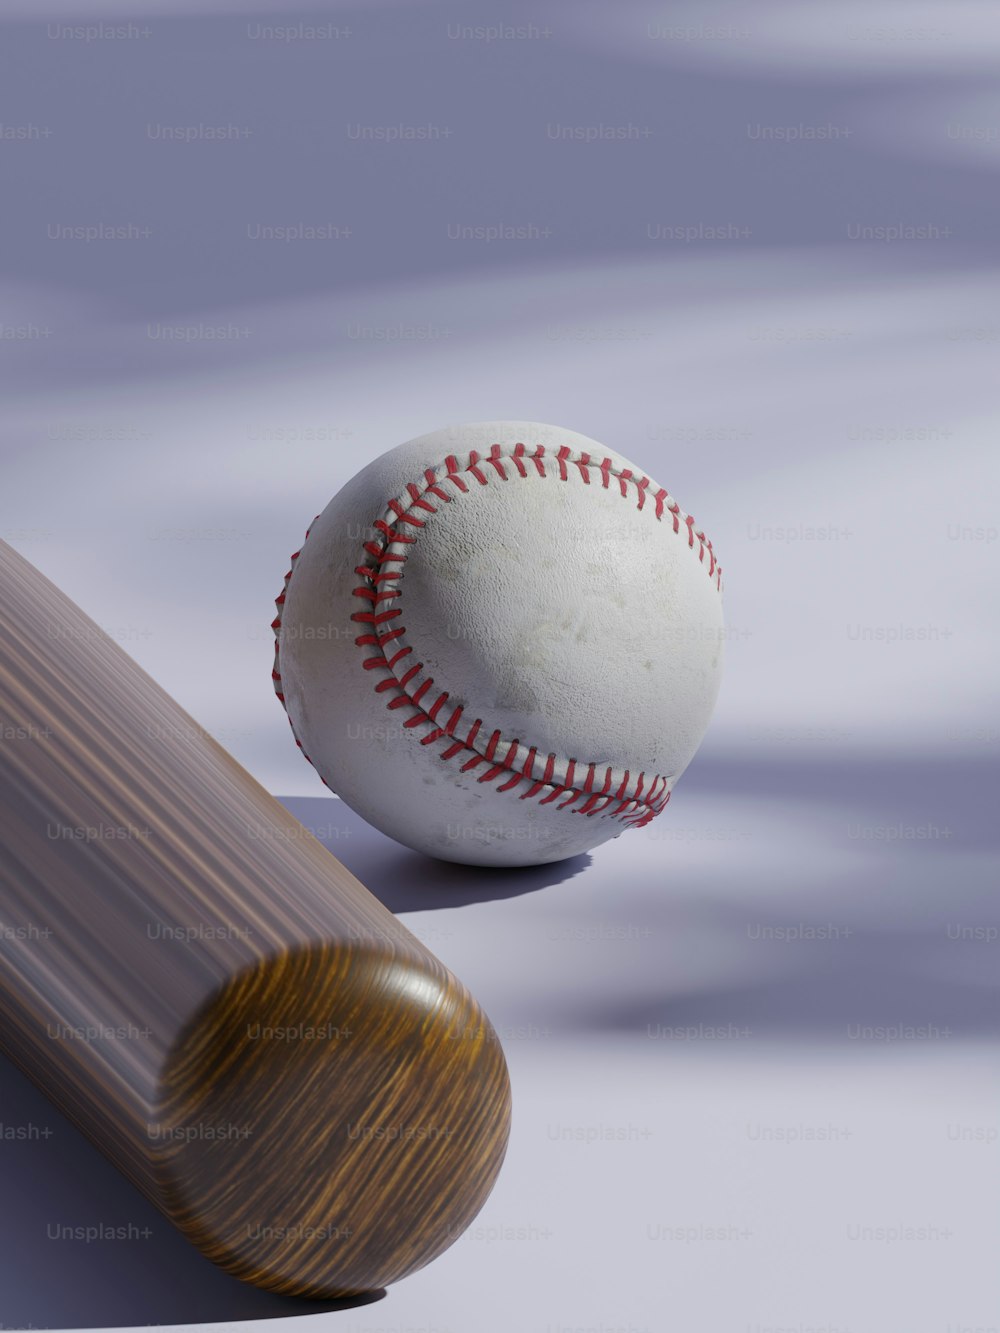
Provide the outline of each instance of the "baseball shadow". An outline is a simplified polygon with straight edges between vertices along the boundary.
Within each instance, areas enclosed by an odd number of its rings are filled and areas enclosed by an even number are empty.
[[[464,865],[429,857],[406,848],[372,827],[343,801],[328,797],[278,797],[282,804],[342,862],[386,908],[394,913],[443,909],[522,896],[567,881],[591,866],[591,856],[586,853],[557,862],[536,866],[498,868]]]

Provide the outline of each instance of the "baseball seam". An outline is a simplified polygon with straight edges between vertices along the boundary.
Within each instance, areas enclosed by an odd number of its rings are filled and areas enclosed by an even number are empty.
[[[439,508],[428,497],[448,504],[471,489],[467,476],[484,487],[492,480],[509,480],[508,466],[524,479],[533,473],[547,479],[546,462],[555,462],[561,482],[575,475],[588,486],[596,475],[603,489],[611,489],[614,477],[623,500],[635,493],[640,512],[650,503],[657,522],[669,513],[674,533],[685,536],[721,593],[721,570],[710,542],[662,487],[605,457],[599,464],[587,453],[576,454],[565,445],[548,457],[542,445],[530,453],[522,442],[507,453],[495,443],[487,456],[471,451],[463,467],[453,454],[440,466],[426,469],[421,483],[408,483],[404,499],[394,497],[372,529],[373,539],[364,543],[366,562],[354,570],[362,581],[352,594],[370,605],[350,617],[368,628],[356,638],[356,646],[374,650],[363,662],[364,669],[388,671],[389,675],[374,685],[375,693],[396,692],[386,705],[391,711],[406,706],[414,711],[403,725],[407,730],[427,726],[421,745],[444,744],[438,757],[448,761],[463,753],[468,756],[460,771],[466,774],[486,763],[488,769],[475,779],[481,783],[499,783],[498,791],[515,793],[522,784],[530,784],[518,799],[542,798],[539,803],[575,813],[614,818],[629,826],[642,827],[663,811],[670,798],[671,777],[645,774],[549,755],[540,758],[535,747],[524,747],[520,739],[505,740],[496,729],[486,741],[482,718],[474,720],[463,738],[455,734],[466,710],[462,704],[446,711],[450,693],[442,690],[429,707],[423,701],[434,690],[434,677],[421,677],[423,662],[406,662],[415,652],[407,642],[401,606],[381,610],[385,602],[402,597],[401,581],[408,551],[428,521],[419,514],[435,515]],[[279,700],[285,704],[280,671],[280,638],[282,609],[300,549],[293,554],[272,626],[276,636],[273,682]],[[297,746],[306,754],[289,718]]]

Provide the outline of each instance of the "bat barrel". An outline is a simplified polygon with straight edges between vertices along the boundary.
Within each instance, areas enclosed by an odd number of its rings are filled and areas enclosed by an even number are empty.
[[[509,1130],[510,1096],[505,1061],[489,1020],[463,985],[107,636],[31,565],[0,543],[0,1047],[207,1256],[245,1280],[281,1291],[328,1298],[382,1287],[426,1264],[458,1237],[484,1203],[501,1166]]]

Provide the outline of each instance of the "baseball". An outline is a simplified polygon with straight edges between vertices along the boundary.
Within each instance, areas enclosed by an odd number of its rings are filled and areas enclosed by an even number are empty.
[[[506,420],[450,427],[421,436],[377,458],[350,481],[312,523],[277,600],[274,684],[297,742],[326,785],[371,824],[410,848],[447,860],[487,866],[535,865],[572,857],[659,817],[706,731],[720,683],[722,652],[721,569],[710,540],[661,485],[616,452],[567,428]]]

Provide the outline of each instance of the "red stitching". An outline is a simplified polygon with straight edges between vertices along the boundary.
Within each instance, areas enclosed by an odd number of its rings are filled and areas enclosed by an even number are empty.
[[[465,708],[459,704],[455,709],[445,728],[445,733],[450,736],[454,735],[454,730],[461,718]]]
[[[665,808],[671,796],[669,777],[638,773],[632,793],[630,770],[625,770],[615,790],[614,770],[608,766],[598,791],[597,765],[589,762],[581,789],[575,786],[578,759],[568,759],[562,782],[556,777],[557,755],[548,754],[539,778],[537,748],[531,745],[521,768],[514,768],[521,742],[516,739],[508,743],[502,759],[497,758],[505,743],[498,729],[492,732],[483,754],[474,747],[483,722],[476,718],[463,739],[455,735],[465,708],[458,704],[443,727],[437,717],[450,695],[441,691],[428,711],[421,702],[435,683],[427,676],[410,695],[408,685],[423,669],[422,661],[410,666],[397,679],[394,667],[414,651],[406,644],[387,658],[384,646],[405,634],[403,625],[381,633],[380,625],[403,614],[400,607],[380,611],[382,602],[403,595],[398,586],[383,592],[380,585],[400,580],[403,570],[384,570],[385,564],[403,565],[409,557],[395,553],[394,546],[415,544],[418,535],[402,535],[400,525],[421,530],[427,522],[412,515],[413,508],[434,515],[439,510],[426,499],[429,494],[448,504],[456,497],[443,488],[447,482],[461,495],[470,491],[463,472],[485,487],[492,477],[510,480],[504,463],[511,463],[520,478],[528,478],[530,462],[541,479],[547,477],[544,446],[537,446],[530,454],[522,441],[507,455],[500,444],[493,444],[486,458],[471,450],[464,468],[454,454],[446,458],[442,477],[438,468],[425,469],[422,485],[411,482],[405,486],[408,506],[399,498],[389,499],[385,516],[373,523],[375,538],[362,545],[371,562],[355,570],[364,583],[351,594],[371,604],[371,610],[352,614],[351,620],[369,625],[372,631],[356,638],[357,646],[378,649],[378,655],[364,659],[363,667],[393,673],[373,686],[376,692],[396,691],[386,708],[410,707],[416,711],[403,725],[408,729],[430,723],[421,745],[448,742],[439,757],[446,762],[464,753],[463,773],[488,764],[476,781],[486,783],[504,778],[497,791],[510,792],[525,783],[531,784],[518,798],[531,799],[546,791],[540,802],[590,816],[607,814],[630,826],[643,827]],[[624,499],[634,487],[640,512],[651,497],[657,522],[669,513],[674,534],[680,534],[683,521],[690,550],[698,540],[698,557],[706,569],[720,592],[722,571],[710,541],[663,488],[649,489],[656,484],[644,476],[637,480],[629,467],[616,472],[610,457],[597,463],[584,451],[576,457],[568,446],[561,446],[554,459],[561,481],[569,481],[571,464],[584,484],[591,485],[591,470],[600,476],[602,488],[608,490],[614,475]],[[294,554],[276,605],[279,611],[272,624],[276,637],[272,678],[277,697],[285,704],[280,671],[281,610],[300,550]]]

